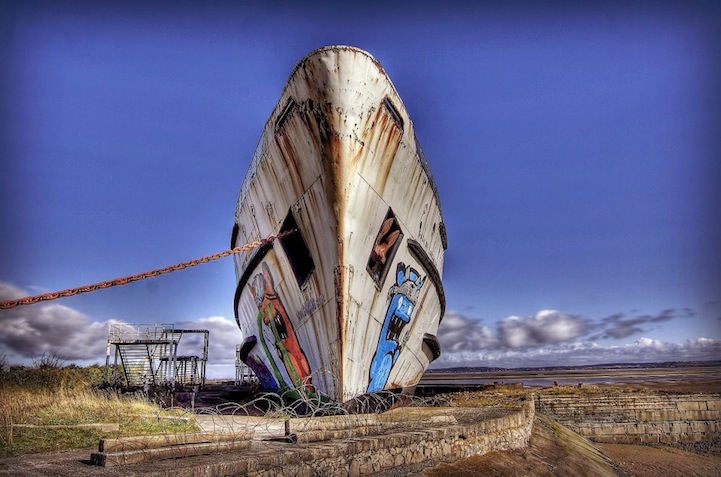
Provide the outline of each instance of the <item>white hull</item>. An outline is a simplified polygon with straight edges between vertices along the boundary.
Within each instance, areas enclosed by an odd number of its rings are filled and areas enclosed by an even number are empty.
[[[235,300],[236,318],[244,339],[241,356],[255,371],[266,389],[284,391],[293,388],[343,402],[368,392],[412,388],[440,351],[435,337],[445,306],[441,277],[446,239],[438,195],[426,162],[414,136],[413,125],[393,85],[377,61],[366,52],[352,47],[326,47],[313,52],[296,66],[266,126],[241,189],[236,212],[231,247],[291,229],[299,231],[262,249],[241,253],[234,261],[238,283]]]

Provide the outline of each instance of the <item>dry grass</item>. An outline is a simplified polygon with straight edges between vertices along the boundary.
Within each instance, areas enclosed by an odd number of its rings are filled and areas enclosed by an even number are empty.
[[[439,406],[446,407],[513,407],[518,405],[519,401],[529,398],[532,393],[546,395],[575,395],[579,396],[618,393],[648,394],[657,392],[641,386],[630,387],[622,385],[590,385],[584,384],[580,386],[571,386],[565,385],[539,388],[502,388],[480,391],[470,391],[438,394],[433,398]]]
[[[563,385],[550,387],[536,388],[532,390],[537,394],[554,395],[592,395],[613,393],[636,394],[649,394],[654,392],[644,386],[627,386],[622,384],[604,385],[592,385],[584,384],[580,386],[575,386]]]
[[[7,390],[0,390],[0,415],[11,417],[15,424],[60,425],[81,424],[99,422],[117,422],[125,414],[139,414],[153,411],[157,409],[134,396],[127,397],[111,392],[89,390],[32,390],[18,388]]]
[[[155,404],[148,402],[142,394],[124,395],[111,390],[94,389],[90,379],[83,379],[87,372],[71,367],[38,367],[32,368],[17,367],[0,371],[0,458],[21,454],[97,446],[99,438],[171,433],[195,432],[198,428],[189,414],[181,410],[166,410]],[[96,423],[117,423],[119,431],[110,432],[69,426]],[[17,425],[30,425],[38,427],[26,427]]]
[[[520,401],[527,399],[529,391],[521,389],[515,389],[513,390],[487,391],[471,391],[452,393],[440,394],[434,397],[441,407],[458,407],[467,408],[482,407],[486,408],[491,407],[518,407]]]

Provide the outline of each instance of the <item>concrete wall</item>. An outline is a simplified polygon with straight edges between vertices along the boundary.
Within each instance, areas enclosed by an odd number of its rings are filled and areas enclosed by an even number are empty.
[[[594,442],[621,443],[682,443],[712,441],[721,437],[721,395],[692,395],[607,394],[601,395],[536,396],[536,409]]]

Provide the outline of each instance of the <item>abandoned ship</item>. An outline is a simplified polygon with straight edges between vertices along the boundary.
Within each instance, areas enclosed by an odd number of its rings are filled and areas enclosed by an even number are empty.
[[[346,46],[329,46],[313,51],[296,65],[262,133],[239,193],[230,248],[282,232],[292,232],[260,248],[235,255],[237,285],[234,302],[237,322],[243,336],[239,357],[254,370],[264,390],[311,396],[341,402],[384,390],[407,392],[413,389],[430,363],[441,355],[436,334],[446,308],[441,276],[447,240],[437,188],[407,112],[393,84],[378,61],[362,49]]]

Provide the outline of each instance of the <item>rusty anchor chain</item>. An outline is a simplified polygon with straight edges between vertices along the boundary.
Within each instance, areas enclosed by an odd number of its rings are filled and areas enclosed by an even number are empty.
[[[225,251],[184,262],[162,268],[97,283],[45,294],[4,301],[0,302],[0,309],[9,309],[25,305],[29,305],[45,301],[49,301],[61,298],[126,284],[192,267],[242,252],[258,248],[291,234],[297,231],[293,229],[239,246]]]

